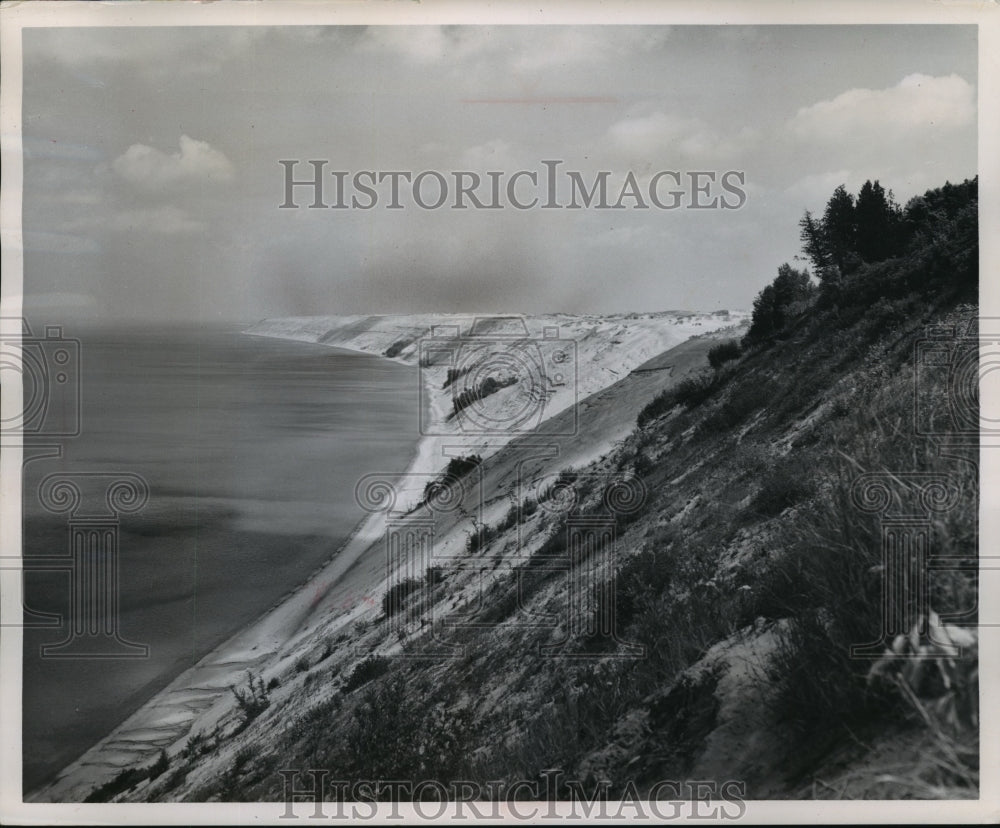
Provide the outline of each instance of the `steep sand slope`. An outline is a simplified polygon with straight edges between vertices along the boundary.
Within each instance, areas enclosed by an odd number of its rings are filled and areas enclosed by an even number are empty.
[[[532,355],[538,342],[542,359],[556,347],[571,353],[572,380],[551,386],[542,379],[530,388],[542,421],[537,430],[527,427],[485,436],[467,433],[458,418],[448,419],[453,389],[443,389],[448,363],[425,364],[420,376],[425,388],[427,434],[422,440],[413,466],[393,484],[400,502],[416,503],[428,478],[445,466],[449,453],[477,453],[485,458],[481,489],[485,522],[495,521],[511,504],[501,493],[510,491],[517,464],[524,464],[523,447],[539,437],[548,448],[526,470],[534,476],[584,464],[603,454],[632,430],[637,412],[659,391],[695,365],[703,365],[706,343],[680,345],[692,336],[732,327],[746,319],[742,313],[695,314],[671,312],[610,317],[557,315],[524,318],[528,337],[508,337],[494,324],[487,354],[525,344]],[[151,763],[161,748],[175,755],[192,732],[206,732],[234,711],[235,703],[229,687],[244,682],[247,669],[267,679],[286,673],[303,653],[359,620],[376,615],[388,581],[382,542],[386,514],[378,511],[362,524],[343,548],[270,611],[182,674],[49,784],[28,798],[34,801],[79,801],[122,769]],[[264,320],[246,333],[307,341],[382,355],[389,351],[397,361],[416,366],[433,326],[457,326],[458,335],[434,340],[448,354],[467,344],[472,317],[470,316],[328,317]],[[523,381],[485,399],[482,413],[504,423],[525,404]],[[469,528],[457,518],[438,527],[439,549],[463,549]],[[469,376],[482,367],[483,358],[471,359]],[[461,596],[471,581],[455,585]]]

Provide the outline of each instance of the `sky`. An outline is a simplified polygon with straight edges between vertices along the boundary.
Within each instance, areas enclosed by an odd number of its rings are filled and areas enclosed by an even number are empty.
[[[921,26],[548,26],[35,28],[24,30],[24,300],[26,316],[45,324],[66,320],[248,322],[264,317],[320,314],[433,312],[614,313],[635,311],[745,309],[782,264],[800,253],[798,221],[807,209],[819,214],[836,185],[856,192],[867,178],[878,179],[902,203],[929,188],[977,174],[977,75],[975,27]],[[559,160],[587,182],[606,170],[612,203],[630,172],[642,189],[658,171],[741,172],[746,201],[739,209],[688,209],[638,209],[556,209],[420,209],[402,182],[402,209],[388,209],[388,183],[377,186],[380,201],[373,209],[307,209],[309,192],[297,188],[298,209],[282,209],[285,171],[280,160],[299,160],[297,179],[312,173],[306,160],[325,160],[325,171],[475,172],[544,171],[543,160]],[[517,192],[545,197],[544,185]],[[333,176],[324,181],[331,202]]]

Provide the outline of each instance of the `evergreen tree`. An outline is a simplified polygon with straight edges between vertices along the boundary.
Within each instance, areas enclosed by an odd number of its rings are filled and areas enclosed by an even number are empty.
[[[844,274],[850,268],[851,262],[850,255],[856,251],[856,243],[857,229],[854,200],[852,195],[847,192],[844,185],[840,185],[834,192],[825,209],[823,220],[823,238],[832,263]]]
[[[889,258],[897,252],[899,238],[900,218],[898,206],[894,202],[891,195],[886,193],[877,180],[873,183],[870,179],[862,186],[855,205],[856,239],[857,252],[865,262],[876,262]]]
[[[810,280],[808,272],[796,270],[786,263],[778,268],[778,274],[774,281],[763,289],[754,301],[751,324],[745,339],[749,343],[760,342],[771,338],[782,331],[790,320],[792,307],[795,303],[807,300],[813,293],[815,289]]]
[[[827,249],[822,223],[813,218],[810,212],[806,211],[799,223],[800,229],[800,239],[803,245],[803,251],[812,263],[815,272],[821,279],[824,272],[831,264],[831,258]]]

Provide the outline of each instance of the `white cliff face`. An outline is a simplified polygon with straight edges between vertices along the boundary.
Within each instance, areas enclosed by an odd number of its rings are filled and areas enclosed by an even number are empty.
[[[707,314],[669,312],[610,316],[551,315],[523,317],[521,329],[497,317],[482,317],[473,331],[473,316],[438,315],[315,317],[264,320],[247,330],[248,334],[313,342],[393,359],[417,369],[424,392],[421,441],[409,473],[393,483],[397,512],[419,505],[427,478],[442,471],[451,456],[477,454],[485,461],[535,429],[560,443],[558,456],[545,461],[553,474],[570,465],[581,466],[605,453],[634,428],[636,412],[669,381],[670,370],[661,371],[654,358],[695,336],[743,324],[747,315],[740,312]],[[151,765],[161,749],[176,758],[192,734],[204,734],[232,720],[237,706],[229,686],[245,684],[248,669],[266,682],[279,677],[282,685],[271,693],[274,723],[303,711],[314,698],[287,683],[297,661],[331,640],[352,642],[379,613],[389,578],[382,544],[387,513],[374,511],[338,553],[269,612],[187,670],[63,772],[57,780],[28,798],[35,801],[78,801],[125,768]],[[481,520],[496,523],[512,503],[499,490],[512,471],[500,463],[481,485],[486,505]],[[464,550],[470,527],[457,518],[439,525],[435,541],[439,548],[457,554]],[[178,794],[224,771],[233,758],[224,748],[203,759]],[[479,392],[492,376],[492,392],[454,414],[456,395],[465,390]],[[478,586],[460,577],[449,585],[457,602]],[[655,369],[635,373],[637,386],[615,385],[647,363]],[[586,407],[588,427],[578,431],[576,415]],[[387,640],[373,645],[390,649],[399,643]],[[449,384],[449,369],[459,375]]]

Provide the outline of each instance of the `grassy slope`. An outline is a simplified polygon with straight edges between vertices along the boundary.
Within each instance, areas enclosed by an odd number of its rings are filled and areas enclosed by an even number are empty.
[[[736,779],[746,781],[748,797],[962,797],[976,794],[978,745],[975,639],[969,619],[949,633],[967,644],[965,659],[912,659],[904,670],[890,663],[872,680],[872,661],[849,658],[849,645],[871,641],[881,627],[880,528],[875,516],[863,513],[850,500],[851,485],[865,472],[946,474],[957,501],[930,525],[935,552],[974,562],[978,498],[975,444],[949,451],[913,433],[914,408],[947,404],[944,375],[914,384],[914,346],[930,323],[965,330],[977,314],[966,246],[943,237],[916,245],[906,257],[868,269],[800,315],[778,339],[713,372],[707,395],[679,394],[653,419],[565,481],[575,489],[584,514],[600,515],[600,487],[588,481],[640,478],[648,495],[641,511],[616,518],[618,565],[615,610],[621,638],[645,646],[644,658],[608,658],[599,639],[577,640],[554,657],[539,654],[539,645],[558,643],[567,626],[565,580],[539,566],[537,550],[560,551],[564,526],[559,516],[540,508],[518,522],[502,520],[504,501],[488,512],[489,538],[466,558],[477,566],[416,590],[440,610],[472,613],[484,626],[449,634],[466,649],[453,659],[360,658],[355,649],[416,653],[427,631],[411,599],[406,633],[393,633],[385,618],[332,640],[302,671],[283,678],[281,700],[244,727],[235,716],[151,784],[135,790],[136,799],[280,800],[278,767],[327,768],[338,779],[533,779],[547,768],[561,768],[569,778],[609,781],[613,795],[633,781],[641,790],[659,779]],[[645,402],[682,379],[684,371],[638,373],[580,406],[581,428],[592,437],[610,432],[610,400],[626,398],[629,423]],[[939,614],[971,607],[976,585],[962,572],[935,576],[930,601]],[[503,490],[520,447],[516,443],[483,465],[487,491]],[[715,338],[689,342],[664,356],[693,370]],[[559,628],[525,626],[516,599],[518,582],[528,612],[557,614]],[[475,607],[469,589],[480,569],[487,572],[484,606]],[[568,463],[565,455],[537,471],[554,474]],[[587,572],[594,564],[584,557],[576,571]]]

